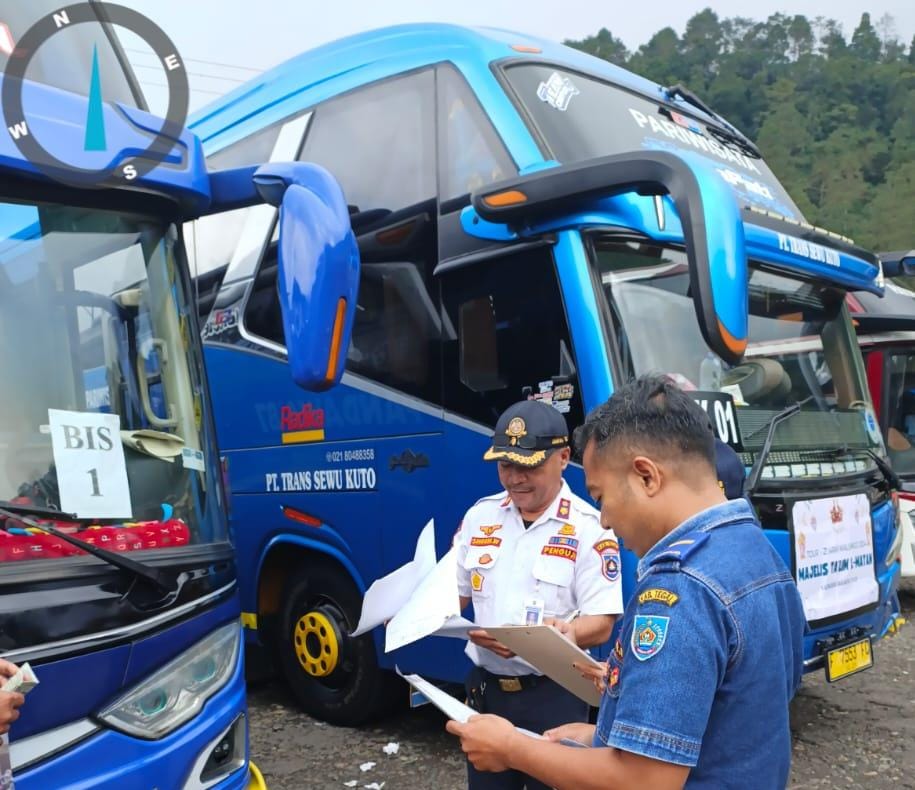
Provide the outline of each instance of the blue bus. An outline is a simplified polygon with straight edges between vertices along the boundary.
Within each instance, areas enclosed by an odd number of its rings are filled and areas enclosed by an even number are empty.
[[[574,426],[628,377],[653,370],[669,374],[706,406],[719,435],[737,448],[748,470],[747,490],[767,534],[797,578],[811,626],[804,646],[807,670],[825,669],[834,680],[871,663],[871,642],[887,631],[897,613],[894,509],[884,454],[844,296],[849,289],[882,292],[880,261],[848,239],[808,224],[751,142],[682,86],[663,87],[593,57],[547,41],[504,31],[412,24],[361,34],[303,53],[213,102],[191,118],[211,167],[237,167],[267,158],[309,160],[325,165],[343,185],[362,262],[357,311],[342,385],[307,398],[290,383],[285,361],[291,347],[278,320],[274,217],[256,208],[195,223],[195,251],[208,378],[215,397],[216,434],[226,467],[248,641],[268,648],[304,709],[329,721],[353,725],[385,710],[396,689],[385,681],[394,665],[445,681],[461,680],[468,667],[458,641],[433,637],[386,656],[381,633],[351,638],[367,585],[411,558],[420,528],[434,516],[438,552],[444,553],[467,507],[497,486],[495,470],[481,459],[500,410],[525,396],[550,402]],[[624,592],[631,591],[634,558],[624,553]],[[583,495],[582,471],[575,467],[568,482]]]
[[[162,163],[134,179],[102,181],[82,188],[54,181],[21,153],[11,134],[0,135],[0,364],[5,376],[0,421],[0,656],[19,664],[29,661],[39,680],[10,730],[9,761],[19,790],[75,787],[264,789],[264,781],[249,759],[242,634],[235,556],[225,514],[225,498],[181,223],[204,214],[271,201],[284,215],[279,237],[299,240],[279,253],[279,277],[305,285],[283,309],[301,352],[293,355],[293,374],[302,387],[325,388],[338,381],[355,303],[359,256],[340,189],[322,169],[297,162],[208,174],[198,140],[184,129]],[[102,105],[108,147],[76,155],[68,142],[87,121],[88,98],[33,79],[17,81],[31,132],[50,152],[70,151],[67,165],[89,171],[139,162],[161,120],[139,109],[126,80],[121,94],[112,76],[108,103]],[[78,67],[55,57],[36,61],[34,77],[49,81]],[[101,61],[117,71],[116,52],[104,50],[105,32],[96,29]]]

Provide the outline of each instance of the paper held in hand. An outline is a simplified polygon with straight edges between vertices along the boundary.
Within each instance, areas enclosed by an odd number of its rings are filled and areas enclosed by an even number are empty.
[[[466,639],[468,630],[476,627],[473,623],[460,616],[460,606],[457,588],[455,556],[453,548],[437,563],[435,557],[434,524],[431,519],[420,533],[413,559],[388,575],[375,581],[366,592],[358,625],[352,636],[357,637],[387,621],[385,652],[389,652],[430,635],[439,635]]]
[[[10,692],[17,692],[25,694],[33,689],[39,682],[34,672],[28,663],[24,663],[13,675],[6,679],[0,690]]]
[[[600,668],[602,664],[549,625],[517,626],[486,627],[487,633],[499,641],[544,674],[590,705],[599,707],[601,695],[591,680],[584,677],[572,666],[573,662]]]

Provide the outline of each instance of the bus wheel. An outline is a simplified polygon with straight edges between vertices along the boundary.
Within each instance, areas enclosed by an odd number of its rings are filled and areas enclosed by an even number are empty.
[[[310,715],[333,724],[354,726],[376,717],[393,703],[399,684],[396,677],[378,667],[374,643],[370,633],[353,640],[349,634],[356,626],[361,608],[361,596],[352,581],[337,569],[310,563],[295,572],[287,580],[279,629],[277,649],[280,665],[298,703]]]

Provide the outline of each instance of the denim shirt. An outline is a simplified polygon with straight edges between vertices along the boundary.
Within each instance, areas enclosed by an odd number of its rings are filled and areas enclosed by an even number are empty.
[[[690,788],[784,788],[788,780],[791,752],[788,705],[801,680],[805,621],[801,599],[789,571],[765,537],[747,501],[740,498],[708,509],[689,519],[655,545],[639,562],[635,592],[626,607],[617,642],[610,656],[608,681],[598,715],[594,746],[610,746],[667,762],[691,767],[686,786]]]

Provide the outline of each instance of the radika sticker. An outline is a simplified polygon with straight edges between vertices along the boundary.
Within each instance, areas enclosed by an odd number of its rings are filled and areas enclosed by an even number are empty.
[[[477,571],[475,569],[471,574],[471,587],[474,592],[481,592],[483,587],[484,580],[484,576]]]
[[[495,525],[483,525],[479,526],[479,530],[486,536],[492,536],[494,532],[499,530],[503,527],[500,523]]]
[[[559,501],[557,512],[558,519],[567,519],[570,513],[570,508],[571,504],[570,500],[564,498]],[[574,534],[574,527],[572,527],[572,533],[562,533],[564,534]],[[571,527],[571,525],[566,525],[567,527]]]
[[[541,554],[547,556],[560,557],[571,561],[575,561],[577,557],[577,549],[572,548],[565,546],[547,545],[543,547]]]
[[[638,660],[645,661],[660,652],[666,641],[670,617],[665,616],[643,615],[635,615],[631,639],[631,650]]]
[[[637,600],[641,604],[652,602],[662,603],[670,607],[676,604],[679,599],[678,595],[670,591],[658,588],[652,588],[640,593]]]
[[[500,537],[478,537],[471,537],[470,544],[472,547],[479,546],[484,546],[500,547],[502,540]]]

